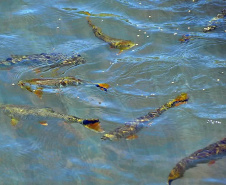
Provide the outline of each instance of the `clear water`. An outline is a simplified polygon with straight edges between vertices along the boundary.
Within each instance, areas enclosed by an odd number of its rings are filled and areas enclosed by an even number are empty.
[[[104,185],[109,184],[116,185],[162,185],[166,184],[168,175],[177,162],[195,151],[204,147],[225,137],[226,125],[226,32],[226,25],[223,20],[215,31],[207,33],[202,32],[203,27],[226,6],[226,0],[168,0],[154,1],[142,0],[138,1],[110,0],[106,1],[78,0],[33,1],[29,0],[9,0],[0,2],[0,59],[4,60],[12,54],[62,53],[69,56],[75,53],[81,54],[88,62],[84,65],[77,66],[65,72],[64,76],[73,76],[95,82],[106,82],[112,86],[107,93],[93,87],[80,86],[76,88],[65,88],[61,94],[50,93],[45,94],[41,100],[33,94],[15,85],[20,79],[39,77],[41,76],[28,71],[28,67],[19,65],[11,70],[0,70],[0,102],[6,104],[21,104],[39,107],[52,107],[57,111],[85,118],[99,118],[106,132],[159,107],[182,92],[187,92],[190,97],[189,103],[169,110],[154,121],[152,126],[138,133],[139,138],[135,140],[121,140],[117,142],[101,141],[102,134],[95,133],[77,124],[70,125],[54,119],[49,120],[49,127],[44,127],[31,120],[23,120],[15,127],[11,126],[9,117],[1,113],[0,122],[1,126],[0,139],[0,184],[9,185],[30,185],[53,184]],[[220,185],[226,184],[226,159],[222,158],[213,165],[201,164],[194,168],[189,169],[181,179],[176,180],[173,184]],[[107,44],[95,37],[86,20],[85,15],[80,11],[87,11],[95,15],[90,17],[96,25],[102,28],[103,32],[113,37],[131,40],[139,45],[117,56],[117,50],[109,48]],[[179,39],[186,33],[195,37],[187,43],[180,43]],[[43,76],[48,77],[51,72],[45,72]]]

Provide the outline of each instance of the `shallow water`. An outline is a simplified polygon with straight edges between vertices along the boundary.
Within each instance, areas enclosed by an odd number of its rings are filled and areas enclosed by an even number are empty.
[[[111,87],[107,92],[101,91],[97,88],[89,86],[70,87],[63,89],[61,93],[44,93],[42,100],[31,93],[15,85],[19,80],[40,77],[40,74],[36,74],[26,65],[18,65],[10,70],[0,70],[0,102],[4,104],[29,105],[39,107],[51,107],[57,111],[85,118],[99,118],[106,132],[114,129],[125,123],[154,110],[175,97],[182,92],[187,92],[190,98],[188,104],[182,105],[169,110],[154,120],[152,126],[144,129],[138,133],[138,138],[134,140],[121,140],[116,142],[106,141],[101,141],[102,134],[95,133],[77,124],[66,124],[56,119],[51,119],[47,127],[39,125],[35,120],[23,120],[15,127],[11,126],[9,117],[2,113],[0,120],[1,127],[0,140],[0,184],[8,185],[43,184],[87,185],[94,184],[103,185],[107,184],[134,185],[140,184],[149,185],[161,185],[166,184],[169,173],[178,161],[197,150],[226,137],[226,53],[226,25],[225,20],[221,20],[219,28],[209,33],[202,33],[202,28],[226,6],[226,0],[191,1],[171,0],[153,1],[144,0],[136,1],[113,0],[105,1],[77,0],[33,1],[25,0],[15,1],[0,1],[0,60],[4,60],[12,55],[23,55],[45,53],[62,53],[69,56],[79,53],[87,60],[86,64],[77,66],[67,70],[59,76],[73,76],[96,83],[101,82],[109,83]],[[213,165],[201,164],[186,171],[184,177],[175,181],[171,184],[221,185],[226,184],[226,158],[222,158]],[[107,34],[114,37],[133,41],[139,45],[117,56],[118,49],[110,49],[109,45],[95,37],[91,29],[87,23],[84,11],[92,13],[91,20]],[[178,40],[185,34],[189,34],[194,37],[188,43],[182,43]],[[48,78],[51,74],[51,70],[41,74]]]

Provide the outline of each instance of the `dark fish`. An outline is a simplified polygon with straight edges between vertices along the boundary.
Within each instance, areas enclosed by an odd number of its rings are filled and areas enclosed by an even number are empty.
[[[193,153],[187,157],[184,158],[176,164],[176,165],[171,171],[168,178],[168,184],[171,185],[172,181],[176,179],[181,178],[187,169],[194,167],[198,164],[201,163],[206,163],[214,161],[212,160],[217,160],[223,157],[224,156],[226,156],[226,138],[225,138],[221,140],[208,146]]]
[[[127,50],[135,46],[135,42],[134,44],[133,42],[129,40],[125,40],[113,38],[103,33],[101,29],[93,24],[90,19],[88,15],[87,20],[88,22],[90,26],[91,26],[94,33],[96,37],[106,42],[110,45],[111,48],[115,48],[120,50],[119,53],[119,54],[125,50]]]
[[[137,138],[136,133],[137,133],[144,127],[144,123],[150,122],[152,120],[156,117],[160,116],[162,113],[171,108],[177,106],[181,104],[187,103],[187,102],[189,98],[187,94],[188,93],[181,93],[181,94],[174,99],[175,100],[170,101],[159,108],[155,111],[154,112],[150,112],[146,115],[135,120],[127,123],[121,127],[115,129],[115,130],[108,133],[104,135],[101,139],[106,140],[118,140],[123,138],[128,139],[133,139]]]
[[[0,105],[0,110],[1,110],[11,118],[11,124],[15,126],[21,118],[22,119],[33,119],[36,117],[40,120],[41,118],[41,120],[49,118],[56,118],[61,119],[67,122],[72,123],[79,123],[88,128],[95,131],[99,132],[103,132],[103,131],[100,126],[99,119],[83,119],[75,116],[69,115],[68,115],[54,111],[52,108],[37,108],[28,106],[16,105]],[[49,124],[45,121],[40,121],[40,124],[43,125],[47,126]]]
[[[65,66],[75,66],[80,64],[84,64],[86,62],[84,58],[79,55],[71,56],[73,57],[68,57],[62,54],[54,53],[49,54],[45,53],[40,53],[42,54],[23,55],[11,55],[11,57],[3,61],[0,61],[0,69],[4,69],[5,67],[12,68],[14,65],[19,64],[33,65],[35,63],[40,63],[45,66],[43,66],[36,68],[35,71],[40,72],[44,72],[51,69],[55,68],[59,68],[58,69]]]
[[[184,35],[183,35],[181,39],[178,40],[182,42],[180,43],[188,42],[189,42],[189,41],[192,37],[188,34]]]
[[[218,29],[219,23],[219,19],[224,19],[222,18],[226,17],[226,9],[224,9],[221,11],[222,13],[217,15],[217,16],[212,18],[209,22],[209,25],[207,27],[203,28],[203,31],[204,33],[209,32],[216,29],[217,27]]]

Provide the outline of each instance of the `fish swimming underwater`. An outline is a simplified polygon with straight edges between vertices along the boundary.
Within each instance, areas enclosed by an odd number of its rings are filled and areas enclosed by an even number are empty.
[[[176,165],[171,171],[168,178],[168,184],[171,185],[172,181],[176,179],[181,178],[187,169],[194,167],[198,164],[201,163],[205,163],[222,158],[224,156],[226,156],[226,138],[225,138],[221,140],[208,146],[193,153],[187,157],[184,158],[176,164]]]
[[[87,85],[94,85],[104,91],[108,91],[107,90],[109,87],[109,85],[105,83],[93,83],[87,82],[83,80],[77,79],[74,77],[62,77],[58,78],[38,78],[26,80],[22,80],[18,82],[18,85],[22,88],[24,88],[31,92],[32,92],[38,96],[40,98],[42,98],[43,92],[43,88],[60,88],[70,86],[77,86],[82,84]],[[36,89],[32,89],[32,86],[36,85]]]
[[[37,108],[28,106],[18,105],[8,105],[0,104],[0,110],[10,117],[11,119],[11,125],[16,126],[19,120],[22,119],[33,119],[37,117],[40,122],[41,125],[43,125],[47,126],[49,124],[45,121],[43,121],[43,119],[52,118],[56,118],[61,119],[69,123],[79,123],[88,128],[94,131],[99,132],[103,132],[103,130],[100,125],[99,120],[100,119],[84,119],[76,117],[77,116],[68,115],[54,111],[52,108]]]
[[[96,37],[106,42],[110,45],[111,48],[115,48],[120,50],[118,54],[122,53],[125,50],[127,50],[135,46],[135,42],[134,44],[133,42],[129,40],[125,40],[113,38],[103,33],[101,29],[93,24],[90,19],[88,15],[87,20],[89,25],[91,26],[94,33]]]
[[[216,29],[218,27],[219,23],[219,21],[218,23],[219,19],[224,19],[222,18],[226,17],[226,9],[224,9],[221,11],[222,13],[217,15],[217,16],[213,18],[209,21],[209,25],[207,27],[203,28],[203,32],[205,33]]]
[[[187,103],[187,102],[189,98],[187,94],[188,93],[182,93],[173,100],[163,105],[155,111],[154,112],[150,112],[146,115],[142,117],[140,117],[135,120],[131,122],[129,122],[122,126],[104,135],[101,139],[106,140],[118,140],[123,138],[128,139],[133,139],[137,138],[136,133],[137,133],[144,127],[144,123],[150,122],[153,119],[159,116],[164,112],[169,109],[173,107],[178,106],[181,104]]]
[[[191,36],[188,34],[184,35],[182,35],[181,39],[178,40],[182,42],[180,43],[184,43],[189,42],[192,37],[193,36]]]
[[[36,63],[40,63],[44,65],[35,69],[36,72],[44,72],[54,68],[59,69],[62,67],[67,66],[75,66],[86,63],[85,59],[80,55],[76,55],[71,57],[68,57],[62,54],[56,53],[49,53],[51,54],[43,53],[40,54],[24,55],[11,55],[11,57],[3,61],[0,61],[0,69],[11,69],[14,65],[18,64],[22,64],[31,65]]]

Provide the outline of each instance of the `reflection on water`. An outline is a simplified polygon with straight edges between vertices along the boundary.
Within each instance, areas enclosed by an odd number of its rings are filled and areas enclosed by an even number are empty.
[[[23,120],[15,127],[10,124],[10,118],[2,112],[0,120],[1,127],[0,142],[0,183],[8,185],[19,184],[79,184],[83,185],[98,184],[166,184],[170,170],[182,159],[195,151],[218,141],[225,137],[226,82],[225,57],[226,44],[225,35],[226,26],[225,18],[218,19],[217,28],[207,33],[203,33],[203,28],[208,26],[211,19],[217,16],[225,6],[225,1],[212,0],[208,1],[190,1],[166,0],[160,1],[136,0],[126,1],[122,0],[110,1],[72,0],[51,2],[42,0],[36,2],[27,0],[15,1],[0,1],[0,40],[0,61],[6,60],[11,55],[26,55],[46,53],[62,54],[66,59],[79,54],[86,59],[86,64],[63,68],[55,73],[51,70],[37,73],[31,69],[43,66],[33,61],[25,65],[15,65],[9,69],[1,67],[0,76],[0,104],[28,105],[41,108],[50,107],[59,112],[70,115],[77,115],[82,118],[99,118],[106,133],[124,124],[157,109],[159,107],[182,92],[187,92],[190,98],[188,104],[182,105],[169,110],[154,120],[151,127],[144,128],[135,140],[104,141],[100,139],[103,135],[89,130],[78,124],[69,124],[56,119],[48,119],[48,126],[42,126],[35,120]],[[111,86],[107,92],[91,86],[66,87],[58,92],[49,90],[44,93],[41,99],[31,93],[25,91],[17,85],[18,81],[35,78],[49,78],[54,76],[58,77],[71,76],[94,83],[107,83]],[[206,185],[225,184],[225,167],[226,161],[224,157],[210,166],[206,164],[198,164],[196,168],[191,168],[179,179],[171,184],[187,184]],[[132,48],[117,55],[118,51],[109,47],[109,45],[96,37],[86,20],[87,12],[91,13],[89,18],[106,34],[114,38],[133,41],[136,45]],[[187,42],[180,42],[184,35],[192,36]]]

